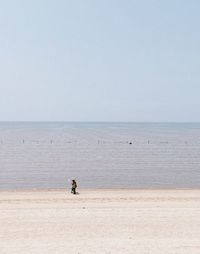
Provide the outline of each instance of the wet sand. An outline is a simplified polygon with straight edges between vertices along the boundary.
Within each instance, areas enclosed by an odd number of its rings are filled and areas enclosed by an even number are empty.
[[[173,254],[200,253],[200,190],[117,190],[79,190],[80,194],[75,196],[64,190],[18,191],[0,191],[0,254],[28,254],[48,254],[66,254],[105,253],[156,254],[160,253]]]

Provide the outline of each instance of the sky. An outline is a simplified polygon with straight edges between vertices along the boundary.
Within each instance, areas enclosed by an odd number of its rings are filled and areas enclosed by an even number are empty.
[[[170,122],[200,122],[200,116],[200,14],[200,0],[194,0],[100,0],[78,0],[74,1],[62,0],[8,0],[0,2],[0,121],[97,121]]]

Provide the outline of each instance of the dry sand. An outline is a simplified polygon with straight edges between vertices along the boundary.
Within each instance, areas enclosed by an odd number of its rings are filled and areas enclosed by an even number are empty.
[[[63,190],[51,190],[47,191],[20,191],[0,192],[0,254],[39,254],[68,254],[80,254],[87,253],[98,254],[111,253],[115,254],[119,253],[144,254],[177,254],[196,254],[200,253],[200,190],[86,190],[80,191],[80,195],[74,196]]]

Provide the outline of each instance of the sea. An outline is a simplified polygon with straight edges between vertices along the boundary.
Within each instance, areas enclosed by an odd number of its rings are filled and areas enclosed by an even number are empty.
[[[69,188],[71,179],[76,179],[79,189],[116,188],[200,188],[200,123],[139,123],[117,122],[0,122],[0,190],[37,189],[58,189]]]

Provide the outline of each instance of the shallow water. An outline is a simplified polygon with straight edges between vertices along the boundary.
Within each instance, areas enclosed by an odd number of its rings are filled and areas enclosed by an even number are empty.
[[[69,187],[69,183],[70,179],[75,178],[81,188],[200,188],[200,123],[194,123],[83,123],[33,123],[0,123],[0,189],[42,188],[58,188]]]

